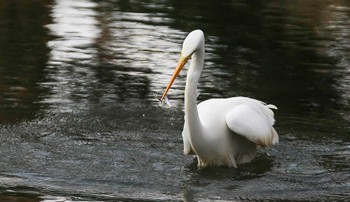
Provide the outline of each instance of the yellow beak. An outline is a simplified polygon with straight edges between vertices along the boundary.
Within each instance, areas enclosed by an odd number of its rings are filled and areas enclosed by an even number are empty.
[[[166,88],[161,98],[160,97],[160,101],[163,101],[168,92],[176,78],[179,74],[182,69],[190,57],[191,55],[187,57],[183,57],[181,56],[179,60],[175,70],[171,78],[169,83]]]

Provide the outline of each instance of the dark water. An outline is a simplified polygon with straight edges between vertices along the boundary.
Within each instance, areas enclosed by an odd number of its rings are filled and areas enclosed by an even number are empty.
[[[238,201],[253,200],[296,201],[345,201],[350,195],[350,2],[338,0],[332,1],[192,1],[166,0],[162,1],[94,0],[37,0],[23,1],[1,0],[0,8],[0,201],[119,201],[145,200],[206,201],[221,200]],[[185,73],[181,75],[170,92],[172,108],[159,105],[155,97],[161,94],[171,75],[179,57],[182,41],[188,32],[199,27],[206,33],[206,61],[199,88],[201,100],[216,97],[249,96],[278,106],[276,128],[280,135],[280,144],[270,149],[268,157],[262,150],[254,161],[237,169],[219,168],[210,168],[198,170],[192,157],[182,155],[183,97]]]

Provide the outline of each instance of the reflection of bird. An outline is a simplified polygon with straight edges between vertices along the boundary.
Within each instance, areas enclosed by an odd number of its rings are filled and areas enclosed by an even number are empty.
[[[211,99],[204,101],[197,105],[197,86],[203,67],[205,50],[204,43],[204,33],[200,30],[195,30],[190,33],[184,41],[180,59],[168,85],[161,98],[163,100],[174,81],[190,57],[192,57],[187,76],[185,91],[185,125],[182,133],[184,145],[184,153],[196,155],[198,160],[198,167],[215,166],[224,166],[235,167],[239,164],[250,162],[255,157],[257,145],[264,147],[278,143],[279,138],[277,133],[273,127],[274,121],[274,115],[271,109],[278,109],[273,105],[267,105],[260,101],[245,97],[235,97],[224,99]]]

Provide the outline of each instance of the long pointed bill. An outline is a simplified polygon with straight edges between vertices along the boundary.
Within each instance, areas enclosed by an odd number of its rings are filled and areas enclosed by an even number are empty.
[[[179,60],[175,70],[171,78],[169,83],[164,92],[161,98],[160,97],[160,101],[163,101],[168,92],[176,78],[179,74],[182,69],[190,57],[191,56],[186,57],[182,57],[182,55]]]

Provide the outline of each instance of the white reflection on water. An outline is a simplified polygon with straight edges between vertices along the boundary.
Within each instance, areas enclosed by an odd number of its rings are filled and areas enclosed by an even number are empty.
[[[148,98],[152,100],[154,95],[161,93],[168,81],[178,58],[184,33],[170,28],[167,24],[173,22],[162,13],[146,13],[120,12],[115,4],[111,5],[107,3],[97,3],[87,0],[72,1],[68,0],[60,0],[55,3],[52,8],[53,23],[46,26],[55,38],[49,41],[48,45],[51,49],[50,57],[47,68],[48,81],[40,84],[52,90],[51,94],[44,99],[43,103],[49,103],[54,111],[63,112],[69,112],[75,109],[83,108],[91,102],[92,97],[98,97],[94,101],[99,102],[114,101],[122,98],[127,95],[132,98]],[[183,83],[179,82],[180,89],[183,89]],[[174,92],[178,89],[175,84]],[[109,82],[101,82],[107,80]]]
[[[77,59],[82,60],[91,60],[91,55],[97,52],[91,47],[100,32],[96,25],[98,23],[96,19],[97,13],[93,10],[97,5],[87,0],[70,1],[66,0],[58,0],[52,10],[52,17],[54,23],[48,26],[53,35],[58,36],[59,38],[49,41],[48,45],[52,50],[49,64],[60,64]]]
[[[184,36],[185,34],[179,31],[170,28],[166,26],[152,25],[154,18],[147,13],[137,13],[113,12],[108,26],[113,40],[103,42],[108,44],[102,44],[110,49],[108,54],[114,54],[113,59],[107,62],[109,63],[128,68],[127,74],[132,75],[145,76],[150,82],[149,88],[153,94],[161,92],[170,78],[170,76],[166,76],[172,74],[173,68],[175,67],[180,51],[182,38],[178,36]],[[165,22],[170,20],[164,17]],[[155,22],[159,21],[158,16]]]
[[[50,95],[43,100],[43,103],[48,103],[52,104],[55,111],[65,112],[74,110],[67,103],[73,103],[72,96],[85,94],[87,91],[85,83],[93,82],[93,78],[91,76],[91,69],[82,66],[70,65],[70,63],[75,63],[78,61],[88,64],[93,62],[93,55],[97,52],[93,45],[100,32],[96,25],[99,22],[95,19],[98,14],[93,10],[97,5],[91,1],[85,0],[70,1],[68,0],[57,0],[53,6],[51,14],[52,15],[53,23],[46,26],[56,38],[55,38],[48,42],[48,46],[51,50],[50,57],[47,67],[48,82],[42,83],[43,86],[48,87],[51,91]]]

